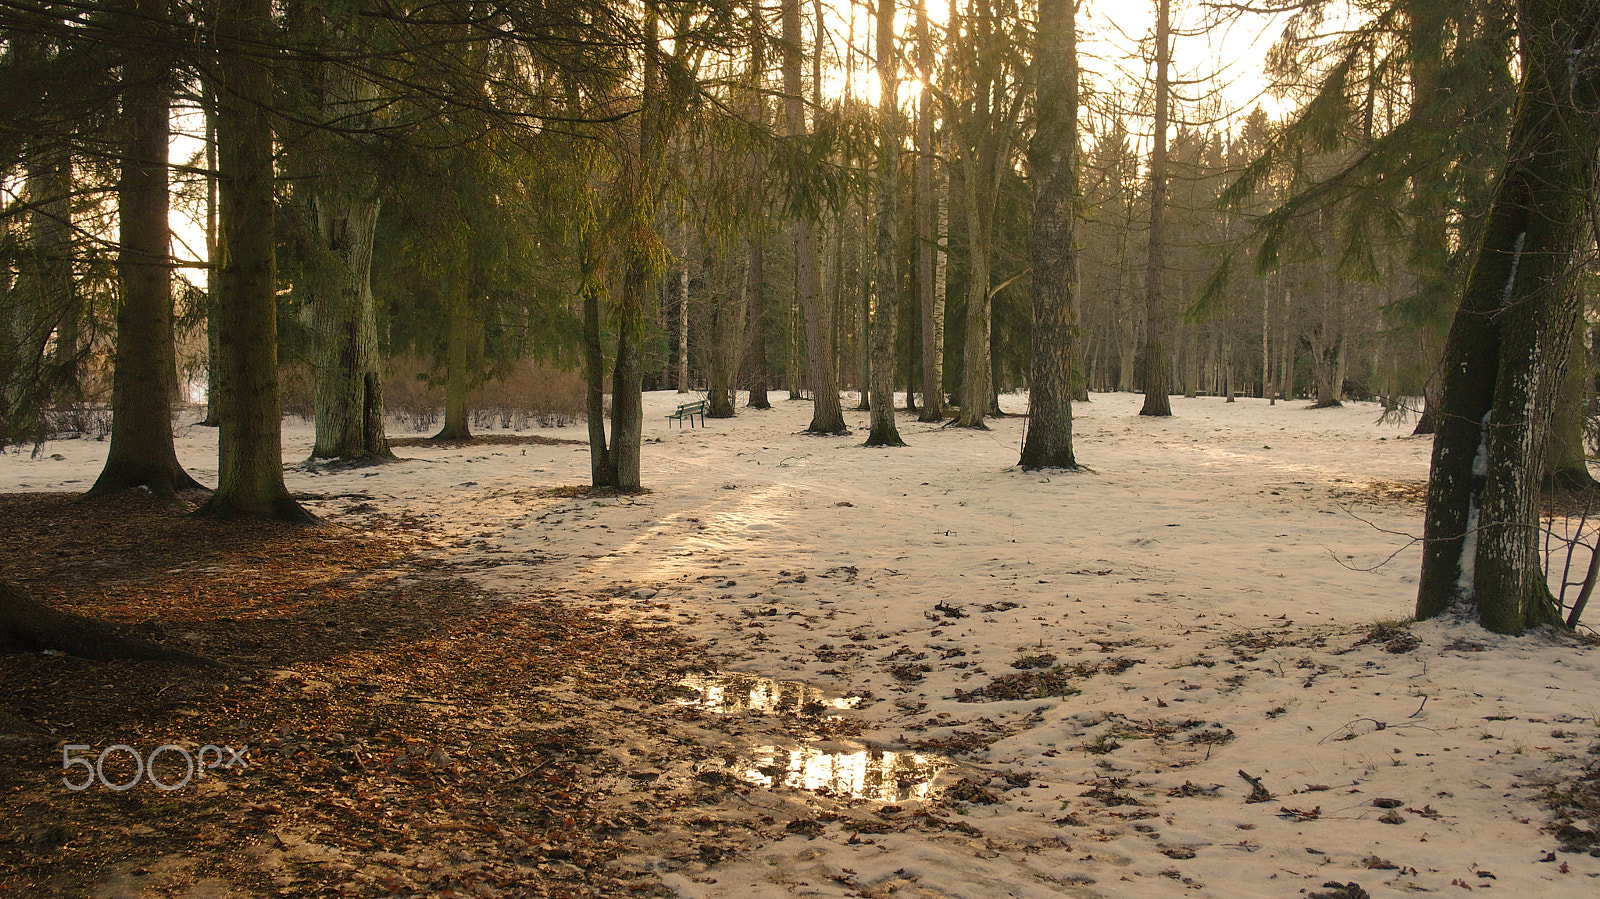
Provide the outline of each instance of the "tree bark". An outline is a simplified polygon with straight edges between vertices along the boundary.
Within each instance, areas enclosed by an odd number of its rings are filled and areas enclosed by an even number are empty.
[[[206,259],[213,263],[220,259],[218,216],[217,156],[216,135],[217,101],[214,81],[204,78],[202,85],[202,107],[206,125],[205,161],[208,174],[206,178]],[[200,426],[215,427],[220,426],[219,409],[222,395],[217,372],[221,351],[217,324],[220,313],[220,280],[214,268],[207,273],[205,295],[207,348],[206,415]]]
[[[1030,373],[1029,421],[1019,464],[1025,469],[1078,467],[1073,453],[1071,403],[1074,391],[1074,348],[1077,330],[1075,221],[1077,210],[1077,118],[1078,96],[1074,0],[1040,0],[1036,57],[1036,129],[1029,146],[1028,159],[1035,194],[1032,219],[1033,351]]]
[[[878,217],[867,201],[860,207],[861,215],[857,253],[857,288],[854,294],[856,308],[853,321],[836,321],[836,334],[834,345],[842,350],[845,345],[844,334],[851,333],[854,338],[849,344],[855,350],[857,374],[855,381],[859,394],[856,411],[871,412],[872,372],[874,364],[871,334],[874,300],[875,242]],[[843,299],[845,295],[844,228],[839,228],[840,236],[835,245],[835,309],[840,311],[840,319],[845,318]]]
[[[785,361],[785,387],[790,401],[797,401],[803,398],[803,375],[801,363],[802,353],[802,323],[798,300],[799,288],[799,266],[794,270],[793,295],[787,306],[786,331],[787,351]],[[798,248],[798,236],[793,237]]]
[[[643,308],[648,276],[644,266],[637,261],[630,261],[623,277],[620,295],[613,312],[617,320],[617,341],[612,375],[611,456],[615,474],[614,485],[618,490],[635,491],[642,489],[641,468],[642,416],[642,376]]]
[[[843,415],[835,367],[832,336],[832,313],[822,288],[817,233],[813,222],[798,220],[792,223],[796,248],[796,286],[804,316],[805,337],[809,356],[809,376],[814,406],[813,418],[805,431],[815,434],[848,434]],[[782,12],[783,56],[782,70],[785,100],[786,135],[792,139],[800,139],[806,132],[801,76],[803,57],[800,0],[783,0]],[[791,397],[798,385],[791,384]]]
[[[686,219],[682,224],[682,256],[678,279],[679,287],[677,318],[677,392],[687,393],[691,390],[689,367],[689,332],[690,292],[691,280],[688,260],[690,249],[688,225]]]
[[[900,146],[897,63],[894,46],[894,3],[879,2],[875,43],[877,72],[879,80],[878,128],[879,132],[877,202],[875,241],[875,299],[867,325],[871,348],[870,428],[866,446],[905,446],[895,423],[894,387],[896,335],[900,290],[899,267],[899,211],[898,198]]]
[[[602,327],[601,298],[602,287],[593,281],[598,277],[598,264],[592,258],[588,258],[586,249],[584,279],[582,291],[583,343],[584,370],[586,389],[586,420],[589,437],[591,468],[591,485],[597,488],[615,486],[615,470],[607,439],[605,412],[605,391],[606,369]]]
[[[747,315],[748,321],[747,328],[753,330],[747,377],[749,385],[748,406],[757,409],[771,409],[771,403],[768,394],[770,371],[768,359],[765,321],[766,301],[764,265],[764,235],[757,234],[751,238],[749,249],[749,276],[751,290]]]
[[[942,161],[934,170],[936,201],[934,238],[937,244],[934,261],[933,354],[934,369],[933,382],[939,398],[939,406],[947,415],[949,406],[945,386],[946,310],[948,293],[949,233],[949,209],[951,182],[947,164]],[[941,160],[948,159],[949,137],[943,139],[946,152],[941,154]]]
[[[765,289],[764,250],[766,234],[762,227],[752,228],[748,238],[746,273],[748,288],[745,322],[749,339],[748,370],[744,375],[748,388],[747,406],[758,409],[771,409],[771,403],[768,397],[770,370],[767,354],[765,317],[768,303]],[[763,85],[766,73],[766,31],[761,9],[761,0],[750,0],[750,40],[748,97],[748,119],[753,126],[764,127],[766,115]],[[752,152],[748,158],[748,172],[752,185],[761,185],[764,174],[764,166],[759,154]],[[740,377],[742,371],[735,371],[735,378]]]
[[[917,151],[915,208],[916,212],[918,276],[918,306],[920,318],[921,382],[922,403],[919,418],[923,422],[940,422],[945,415],[936,329],[935,210],[937,191],[935,183],[932,101],[932,85],[934,54],[926,0],[918,0],[916,17],[917,64],[920,82],[918,97],[916,146]]]
[[[971,116],[960,130],[965,134],[959,162],[966,220],[969,265],[960,411],[953,425],[986,430],[985,413],[998,415],[991,337],[992,290],[990,284],[994,236],[994,223],[1001,179],[1011,160],[1010,146],[1023,98],[1020,87],[1006,77],[1002,44],[1007,38],[998,26],[997,10],[990,0],[977,0],[967,18],[973,69]]]
[[[278,372],[274,221],[275,212],[272,128],[266,112],[273,100],[272,75],[256,48],[271,38],[271,0],[221,0],[217,14],[219,98],[218,138],[222,262],[216,272],[221,279],[219,382],[224,398],[219,430],[219,482],[215,493],[197,514],[219,517],[258,517],[308,523],[318,520],[291,498],[283,480],[281,440],[281,405]]]
[[[710,328],[713,338],[710,354],[710,368],[707,398],[708,402],[707,418],[726,419],[736,417],[735,398],[737,374],[743,358],[746,311],[749,305],[749,272],[745,273],[738,292],[735,296],[727,286],[728,278],[722,278],[723,288],[710,288],[707,293],[711,316]]]
[[[376,196],[353,196],[343,190],[322,188],[311,199],[311,230],[320,251],[334,257],[325,261],[332,270],[317,288],[308,289],[315,341],[314,389],[315,441],[311,458],[368,459],[393,459],[385,434],[381,363],[377,335],[375,302],[370,281],[371,259],[380,203]]]
[[[622,193],[622,274],[612,307],[612,319],[617,338],[612,377],[611,442],[610,451],[616,490],[641,491],[641,475],[643,347],[646,330],[646,295],[650,285],[663,272],[667,254],[657,227],[656,189],[666,142],[666,101],[661,70],[660,21],[655,9],[646,9],[643,85],[637,141],[619,176]]]
[[[445,414],[441,430],[432,437],[436,440],[471,441],[469,395],[479,366],[482,343],[481,323],[476,320],[462,285],[453,285],[446,310],[445,361]]]
[[[1573,261],[1584,231],[1600,139],[1600,8],[1588,0],[1523,0],[1519,5],[1522,75],[1508,158],[1447,343],[1443,385],[1428,493],[1417,615],[1425,619],[1459,609],[1495,632],[1517,634],[1533,626],[1559,623],[1559,613],[1548,587],[1539,554],[1538,496],[1550,420],[1578,310]]]
[[[980,196],[982,176],[976,161],[968,157],[963,166],[962,179],[968,243],[967,302],[965,313],[960,410],[952,424],[959,427],[987,429],[984,419],[993,392],[990,353],[990,310],[989,221],[980,208],[985,198]]]
[[[1548,491],[1578,492],[1591,490],[1599,486],[1589,470],[1584,435],[1584,423],[1592,393],[1591,389],[1593,369],[1585,339],[1586,323],[1580,314],[1574,320],[1566,371],[1557,396],[1546,453],[1544,489]]]
[[[1166,317],[1167,313],[1164,286],[1166,239],[1165,209],[1167,201],[1168,154],[1167,141],[1170,96],[1169,71],[1171,48],[1169,0],[1157,0],[1155,109],[1150,170],[1151,195],[1146,284],[1146,329],[1143,356],[1143,382],[1144,398],[1140,415],[1164,417],[1172,414],[1170,402],[1171,378],[1168,359]]]
[[[369,171],[374,161],[361,147],[350,147],[342,138],[314,128],[303,140],[305,216],[310,258],[300,278],[313,336],[312,361],[315,437],[311,458],[392,459],[384,428],[381,367],[371,272],[375,237],[381,205],[378,179]],[[312,80],[317,94],[311,116],[341,130],[365,127],[380,100],[375,84],[350,67],[321,61]],[[344,23],[329,23],[334,31],[343,31]]]
[[[178,490],[204,489],[183,470],[176,456],[171,423],[173,382],[173,308],[171,287],[168,164],[170,74],[160,54],[148,48],[130,55],[124,73],[123,111],[127,124],[127,143],[121,170],[118,207],[120,244],[117,267],[122,286],[122,301],[117,314],[117,356],[113,382],[113,416],[111,442],[105,466],[86,496],[98,497],[141,486],[172,502]],[[130,0],[128,11],[140,21],[156,22],[166,17],[166,0]]]

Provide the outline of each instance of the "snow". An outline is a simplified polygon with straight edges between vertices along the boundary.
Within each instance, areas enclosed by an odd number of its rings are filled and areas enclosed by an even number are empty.
[[[1479,531],[1480,511],[1478,497],[1475,493],[1470,500],[1458,564],[1457,593],[1464,605],[1470,603],[1474,593]],[[1472,478],[1486,478],[1489,473],[1489,463],[1491,428],[1493,408],[1485,412],[1480,424],[1480,439],[1472,463],[1471,472]]]
[[[1514,242],[1512,263],[1502,293],[1501,309],[1507,308],[1511,303],[1516,284],[1516,280],[1525,246],[1527,233],[1524,231],[1519,233]]]
[[[418,549],[482,567],[473,576],[511,597],[561,596],[604,613],[679,625],[736,669],[874,698],[835,713],[867,722],[866,742],[894,749],[975,733],[995,741],[955,757],[938,782],[986,779],[1001,801],[965,807],[967,831],[795,834],[722,862],[689,870],[643,856],[682,897],[923,896],[1290,897],[1353,881],[1375,897],[1487,888],[1534,897],[1595,895],[1600,859],[1556,851],[1540,795],[1579,769],[1600,737],[1600,654],[1549,635],[1503,638],[1455,621],[1413,625],[1419,646],[1399,653],[1363,639],[1371,625],[1410,616],[1416,588],[1422,509],[1383,488],[1425,481],[1431,444],[1379,419],[1375,404],[1313,411],[1298,403],[1173,397],[1173,419],[1140,418],[1138,395],[1098,395],[1074,408],[1078,473],[1017,470],[1023,418],[993,420],[989,432],[943,428],[898,417],[906,449],[865,449],[866,412],[848,412],[852,437],[804,436],[811,404],[783,401],[696,429],[667,426],[677,393],[647,393],[643,481],[650,494],[620,498],[560,497],[547,488],[588,482],[587,447],[570,445],[401,448],[402,463],[375,468],[306,470],[311,427],[288,419],[284,447],[290,489],[325,498],[307,504],[336,522],[359,523],[358,503],[413,517],[433,533]],[[99,472],[105,443],[60,441],[0,463],[0,490],[83,490]],[[1084,670],[1075,696],[983,702],[959,701],[1031,654]],[[215,431],[182,427],[179,456],[202,482],[215,482]],[[1242,772],[1260,780],[1275,798],[1255,803]],[[582,440],[573,428],[533,432]],[[1003,407],[1020,412],[1026,399],[1008,395]]]

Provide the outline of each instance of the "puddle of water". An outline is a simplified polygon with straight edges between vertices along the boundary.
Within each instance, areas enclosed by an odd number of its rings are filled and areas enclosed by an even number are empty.
[[[926,799],[931,795],[934,779],[949,763],[936,756],[834,743],[814,743],[792,748],[769,746],[757,748],[739,772],[743,779],[765,787],[783,786],[813,791],[825,791],[835,796],[890,802],[900,802]]]
[[[900,802],[925,799],[932,795],[934,779],[950,762],[937,756],[833,742],[811,742],[793,746],[762,745],[741,751],[728,771],[746,781],[768,788],[785,787],[828,793],[834,796],[889,802]],[[687,693],[676,701],[681,704],[724,714],[750,713],[769,714],[788,712],[819,715],[828,711],[857,708],[860,698],[831,696],[813,685],[747,674],[720,672],[686,677],[678,684]]]
[[[676,700],[681,704],[722,713],[756,712],[763,713],[795,712],[820,715],[827,710],[852,709],[857,707],[860,698],[829,696],[820,689],[805,683],[778,680],[755,675],[724,672],[687,676],[679,684],[694,694]]]

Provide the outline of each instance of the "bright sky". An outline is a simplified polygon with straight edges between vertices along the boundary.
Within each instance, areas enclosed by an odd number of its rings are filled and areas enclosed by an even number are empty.
[[[1245,14],[1206,28],[1206,17],[1215,13],[1187,0],[1174,0],[1171,9],[1173,40],[1175,91],[1189,103],[1211,94],[1230,111],[1246,112],[1259,102],[1272,109],[1274,99],[1263,95],[1268,83],[1262,73],[1264,57],[1281,32],[1284,17]],[[1156,17],[1156,0],[1128,3],[1115,0],[1087,0],[1080,27],[1085,32],[1080,50],[1085,68],[1103,78],[1129,81],[1128,91],[1153,77],[1153,67],[1130,42],[1153,37]],[[1179,81],[1205,80],[1204,84],[1175,84]],[[1093,53],[1103,59],[1087,58]]]
[[[1264,94],[1266,82],[1261,73],[1263,58],[1282,28],[1282,16],[1245,15],[1207,30],[1200,27],[1206,10],[1186,0],[1174,0],[1172,12],[1174,31],[1174,79],[1205,80],[1204,84],[1179,85],[1178,91],[1190,101],[1212,95],[1231,112],[1244,113],[1259,103],[1272,110],[1279,104]],[[1085,79],[1104,84],[1121,82],[1122,94],[1135,95],[1153,74],[1137,43],[1153,35],[1156,13],[1156,0],[1085,0],[1078,19],[1081,57]],[[826,12],[834,52],[847,53],[846,46],[854,47],[853,72],[842,66],[827,76],[824,93],[835,98],[844,95],[848,78],[851,93],[876,104],[879,89],[871,58],[873,24],[869,7],[835,1]],[[904,42],[913,41],[914,0],[901,0],[899,35]],[[949,0],[930,0],[929,15],[939,29],[949,17]],[[901,97],[902,104],[914,95],[914,83],[908,78]]]

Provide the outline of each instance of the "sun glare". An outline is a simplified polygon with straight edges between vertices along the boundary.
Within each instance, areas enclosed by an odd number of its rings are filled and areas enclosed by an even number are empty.
[[[1274,110],[1277,106],[1262,70],[1264,58],[1282,24],[1282,16],[1250,15],[1207,26],[1208,7],[1174,3],[1174,75],[1193,85],[1181,92],[1192,97],[1210,96],[1219,113],[1242,115],[1258,104]],[[1148,79],[1149,40],[1155,26],[1155,0],[1135,3],[1113,2],[1084,3],[1078,14],[1079,48],[1085,82],[1102,87],[1099,93],[1133,96]],[[831,2],[823,8],[825,58],[820,93],[825,103],[851,99],[874,106],[879,105],[879,86],[875,68],[874,26],[872,8],[864,4]],[[916,72],[915,23],[917,4],[903,1],[895,17],[901,80],[898,101],[908,112],[923,86]],[[943,32],[951,18],[952,3],[936,0],[926,5],[937,52],[950,44]]]

